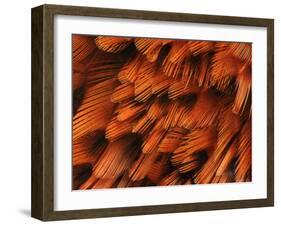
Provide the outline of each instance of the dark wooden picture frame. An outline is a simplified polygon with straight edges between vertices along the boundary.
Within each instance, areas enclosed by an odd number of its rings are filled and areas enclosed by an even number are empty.
[[[45,221],[57,220],[108,217],[134,215],[168,213],[194,211],[227,209],[242,208],[274,206],[274,20],[270,19],[218,16],[160,12],[113,9],[68,6],[52,5],[43,5],[32,9],[32,188],[31,213],[32,217]],[[246,26],[265,27],[267,30],[267,198],[263,199],[255,199],[232,201],[226,201],[162,205],[96,209],[61,211],[54,211],[54,153],[53,138],[54,130],[54,74],[53,70],[54,66],[54,42],[53,38],[54,34],[54,15],[88,16],[162,21],[188,22],[214,24],[235,25]]]

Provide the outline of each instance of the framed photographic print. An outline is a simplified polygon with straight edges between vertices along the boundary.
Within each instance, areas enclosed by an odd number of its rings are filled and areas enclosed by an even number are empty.
[[[42,220],[57,220],[195,211],[274,206],[274,21],[269,19],[203,15],[51,5],[43,5],[32,9],[32,216]]]

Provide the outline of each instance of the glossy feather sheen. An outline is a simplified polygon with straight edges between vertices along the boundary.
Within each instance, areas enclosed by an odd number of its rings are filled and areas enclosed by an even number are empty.
[[[251,95],[252,73],[251,69],[252,53],[252,45],[247,43],[238,43],[207,41],[98,36],[73,35],[72,41],[73,53],[73,99],[75,103],[72,127],[73,131],[73,189],[121,188],[126,187],[184,185],[251,181],[252,170],[251,163]]]

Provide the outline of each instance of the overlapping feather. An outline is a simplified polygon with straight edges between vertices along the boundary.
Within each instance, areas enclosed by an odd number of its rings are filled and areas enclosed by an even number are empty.
[[[217,183],[251,181],[251,44],[204,41],[194,41],[163,39],[73,35],[73,98],[75,106],[73,114],[73,189],[93,189],[97,188],[195,184],[196,183]]]

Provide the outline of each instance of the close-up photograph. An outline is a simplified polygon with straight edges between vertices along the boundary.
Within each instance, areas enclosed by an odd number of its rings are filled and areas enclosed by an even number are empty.
[[[3,225],[42,225],[47,221],[52,225],[149,225],[154,224],[168,225],[184,222],[197,225],[278,225],[281,199],[279,195],[281,183],[278,147],[281,143],[277,136],[281,127],[278,117],[281,110],[275,96],[281,95],[280,90],[273,87],[280,82],[280,68],[278,62],[281,47],[278,39],[281,30],[278,2],[247,2],[239,0],[233,3],[225,0],[214,2],[199,0],[195,2],[178,0],[161,2],[155,0],[136,2],[125,0],[92,1],[58,0],[21,2],[13,0],[1,7],[2,47],[1,63],[3,70],[1,95],[2,104],[1,119],[4,157],[1,166],[3,185],[1,191],[1,211],[3,215],[0,221]]]
[[[120,37],[72,35],[73,65],[73,125],[72,129],[73,151],[73,189],[108,188],[193,184],[201,184],[251,181],[251,83],[252,49],[249,43],[159,39],[145,38],[124,38]]]

